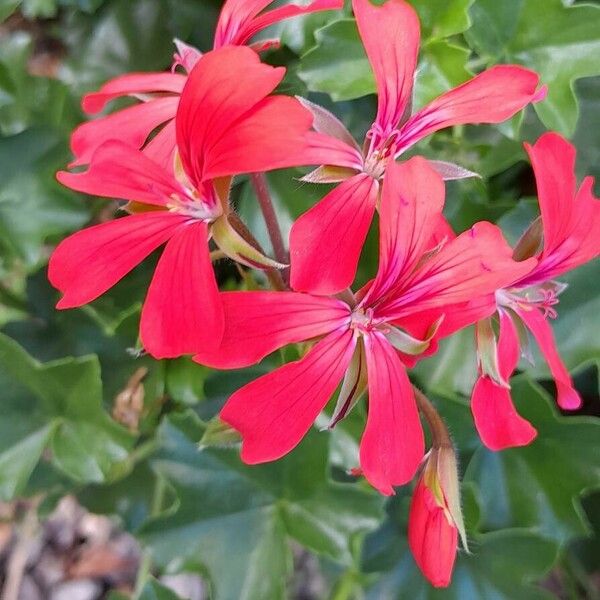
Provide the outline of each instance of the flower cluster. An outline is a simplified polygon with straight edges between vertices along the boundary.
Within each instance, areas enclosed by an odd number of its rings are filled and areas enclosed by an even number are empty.
[[[445,427],[431,403],[410,382],[407,371],[419,359],[434,353],[440,339],[475,324],[480,374],[471,398],[474,420],[484,445],[494,450],[529,444],[537,431],[515,411],[510,394],[510,378],[527,343],[527,330],[535,337],[555,379],[559,406],[576,409],[581,401],[557,352],[548,318],[554,318],[562,286],[555,278],[600,254],[600,205],[593,195],[591,178],[576,186],[574,148],[557,134],[547,133],[527,149],[537,178],[540,214],[513,250],[495,225],[484,221],[457,235],[443,217],[445,180],[473,175],[457,165],[415,157],[403,161],[403,154],[420,140],[443,128],[469,123],[500,123],[546,95],[536,72],[508,64],[486,70],[412,114],[412,93],[420,40],[419,20],[406,0],[389,0],[379,7],[366,0],[353,0],[354,15],[379,90],[377,113],[362,145],[356,142],[338,118],[308,100],[274,93],[286,71],[261,62],[260,53],[278,44],[278,40],[255,40],[253,36],[276,22],[305,13],[342,9],[342,0],[316,0],[306,6],[285,5],[268,11],[271,0],[226,0],[218,22],[213,49],[203,54],[178,40],[171,73],[139,73],[120,76],[82,99],[86,113],[98,113],[115,98],[130,97],[139,102],[81,125],[72,135],[73,171],[58,173],[62,185],[91,195],[124,200],[127,215],[77,232],[59,245],[50,259],[49,280],[63,295],[58,308],[75,308],[98,298],[159,247],[164,246],[143,305],[140,327],[141,346],[156,359],[192,355],[197,362],[218,369],[234,369],[256,364],[272,352],[289,344],[304,343],[304,356],[253,381],[230,396],[219,417],[242,435],[241,459],[250,464],[276,460],[296,447],[340,387],[329,425],[331,429],[368,393],[368,416],[360,443],[359,474],[386,496],[419,474],[410,511],[409,542],[418,565],[435,586],[448,585],[460,535],[466,548],[454,451]],[[282,247],[268,258],[229,203],[232,177],[298,166],[313,167],[303,180],[337,186],[292,225],[288,256]],[[213,256],[225,256],[243,266],[267,272],[273,290],[220,292],[213,269]],[[379,269],[367,286],[352,292],[359,256],[376,212],[379,220]],[[431,448],[426,455],[420,412],[431,430]]]

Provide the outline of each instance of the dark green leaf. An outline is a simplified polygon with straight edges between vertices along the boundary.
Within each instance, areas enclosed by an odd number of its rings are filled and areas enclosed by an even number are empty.
[[[314,551],[346,564],[352,563],[351,542],[353,537],[376,526],[382,501],[374,492],[362,490],[353,485],[329,482],[327,475],[327,437],[313,433],[300,447],[285,458],[272,464],[250,467],[240,463],[237,449],[210,449],[199,452],[196,447],[204,429],[189,415],[167,421],[160,430],[163,450],[155,462],[156,469],[173,484],[179,498],[179,509],[171,516],[151,522],[143,531],[143,537],[160,565],[167,566],[179,555],[178,568],[189,568],[200,565],[208,570],[217,598],[239,597],[243,588],[245,598],[279,598],[283,596],[285,578],[291,559],[286,539],[289,535]]]
[[[466,34],[474,49],[491,63],[500,62],[517,62],[540,72],[543,82],[549,86],[548,98],[535,107],[546,127],[571,135],[574,131],[578,114],[577,100],[573,91],[573,84],[576,79],[600,74],[600,64],[595,58],[600,51],[600,39],[597,34],[600,17],[600,6],[586,4],[567,6],[560,0],[478,0],[471,9],[473,24]]]

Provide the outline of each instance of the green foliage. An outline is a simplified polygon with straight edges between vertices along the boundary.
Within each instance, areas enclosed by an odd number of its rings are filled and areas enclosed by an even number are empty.
[[[54,310],[58,295],[46,281],[46,264],[53,246],[71,232],[98,220],[103,204],[61,188],[53,176],[70,161],[69,134],[82,119],[80,95],[121,73],[169,68],[175,36],[208,50],[220,2],[189,0],[0,0],[0,21],[19,11],[24,19],[13,17],[0,38],[0,455],[0,500],[42,493],[48,502],[70,492],[89,510],[113,516],[140,540],[156,577],[165,572],[195,571],[207,581],[216,599],[288,598],[296,549],[314,554],[331,598],[424,599],[544,599],[556,596],[537,585],[557,564],[573,589],[589,589],[589,573],[597,572],[599,517],[598,393],[600,282],[597,262],[567,275],[554,329],[560,351],[585,396],[587,416],[560,415],[543,386],[550,375],[533,344],[535,365],[524,362],[512,388],[518,410],[539,430],[532,446],[493,454],[482,447],[474,429],[468,403],[477,368],[471,329],[442,342],[439,353],[417,365],[410,375],[435,400],[460,451],[464,506],[472,555],[460,552],[452,587],[436,591],[424,581],[407,550],[406,531],[409,486],[387,501],[345,471],[357,465],[357,446],[364,427],[365,402],[333,434],[313,431],[288,457],[269,465],[247,466],[240,461],[238,439],[215,418],[225,399],[243,384],[283,361],[287,354],[278,352],[256,368],[225,373],[201,367],[187,358],[164,362],[136,355],[139,315],[155,256],[92,305],[66,312]],[[442,131],[417,149],[427,156],[456,162],[483,175],[481,179],[447,184],[447,217],[460,230],[481,219],[499,222],[513,243],[537,214],[533,183],[521,142],[534,140],[547,126],[575,136],[579,174],[599,174],[600,8],[596,3],[542,0],[411,0],[421,17],[423,42],[415,88],[414,107],[419,107],[489,65],[514,62],[539,70],[549,89],[548,99],[509,124]],[[374,79],[348,6],[343,13],[314,14],[276,27],[286,47],[266,59],[290,67],[283,91],[300,90],[335,112],[361,141],[375,113]],[[294,220],[332,188],[298,182],[300,170],[282,170],[267,175],[285,239]],[[240,216],[267,251],[271,244],[250,183],[241,177],[234,182],[233,197]],[[143,404],[131,433],[110,416],[116,397],[142,368]],[[357,281],[361,284],[373,277],[377,263],[377,227],[375,223],[363,252]],[[138,600],[175,600],[176,596],[151,577],[140,582]],[[242,286],[229,261],[218,261],[217,271],[224,290]],[[32,65],[48,47],[56,63],[44,77]],[[254,273],[245,287],[266,286],[264,277]]]

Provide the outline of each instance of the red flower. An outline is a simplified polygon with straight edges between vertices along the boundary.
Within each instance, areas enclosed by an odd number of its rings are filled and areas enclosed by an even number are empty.
[[[458,474],[454,452],[451,446],[433,447],[428,455],[423,471],[414,490],[409,513],[408,536],[409,546],[417,564],[427,579],[436,587],[447,587],[450,583],[458,546],[458,537],[460,533],[464,548],[468,550],[462,514],[460,506]]]
[[[529,444],[537,434],[533,426],[517,413],[512,403],[508,381],[518,362],[522,342],[518,332],[529,330],[536,340],[556,382],[558,403],[561,408],[570,410],[579,408],[581,400],[558,353],[551,327],[547,319],[556,317],[555,307],[565,286],[553,279],[600,255],[600,203],[592,194],[593,178],[587,177],[578,189],[576,184],[574,147],[556,133],[548,133],[543,135],[533,147],[526,145],[536,176],[541,214],[541,218],[534,222],[515,249],[515,257],[537,256],[536,264],[529,272],[495,293],[500,326],[497,344],[490,321],[478,324],[478,347],[480,358],[480,377],[473,391],[472,408],[477,428],[485,445],[493,450]]]
[[[167,242],[146,297],[141,318],[141,339],[146,349],[157,358],[172,357],[195,352],[203,345],[218,344],[223,328],[223,312],[209,256],[208,241],[211,236],[224,252],[239,262],[253,266],[278,266],[261,255],[233,230],[227,217],[229,176],[243,172],[262,171],[298,164],[307,145],[305,138],[311,124],[311,115],[293,98],[269,95],[283,78],[284,69],[265,66],[251,49],[240,47],[227,47],[204,54],[193,69],[182,95],[177,116],[177,146],[180,163],[174,174],[135,148],[119,141],[105,142],[95,153],[89,169],[82,173],[60,172],[57,177],[67,187],[93,195],[130,200],[129,212],[137,213],[80,231],[62,242],[50,258],[49,279],[64,295],[57,307],[70,308],[90,302],[105,292],[154,250]]]
[[[174,120],[181,93],[188,77],[180,73],[151,72],[127,74],[108,81],[99,91],[88,94],[82,100],[83,110],[90,115],[102,111],[109,102],[120,97],[129,96],[143,102],[81,125],[74,131],[71,141],[71,148],[75,158],[70,166],[88,164],[95,150],[105,142],[114,139],[116,131],[119,139],[137,148],[145,147],[145,151],[151,159],[167,168],[171,168],[176,141]],[[255,35],[270,25],[301,14],[343,8],[343,0],[316,0],[306,6],[289,5],[262,12],[274,0],[227,0],[222,8],[215,33],[214,49],[232,45],[244,45]],[[189,74],[202,54],[195,48],[176,40],[178,52],[174,55],[173,70],[180,65]],[[257,52],[277,44],[279,40],[267,40],[251,45]],[[150,134],[160,127],[161,131],[149,142]]]
[[[424,440],[412,388],[400,356],[422,354],[435,334],[448,335],[461,320],[460,303],[488,294],[532,269],[530,264],[515,263],[498,227],[483,222],[442,246],[434,239],[444,200],[444,183],[423,158],[417,157],[403,164],[390,164],[384,180],[381,207],[380,265],[377,277],[367,289],[361,291],[358,303],[294,292],[234,292],[222,294],[226,318],[221,347],[204,349],[195,357],[197,361],[217,368],[238,368],[258,362],[269,353],[287,344],[320,338],[301,360],[285,365],[238,390],[224,406],[220,417],[243,435],[242,459],[250,464],[278,459],[297,445],[328,402],[340,381],[344,380],[331,426],[345,415],[368,387],[370,397],[367,425],[360,444],[360,464],[367,480],[384,494],[393,494],[393,486],[409,482],[423,457]],[[416,316],[445,307],[455,312],[445,325],[441,320],[427,322],[427,334],[419,340],[403,327],[424,319]],[[467,311],[470,323],[489,313],[488,303],[481,312]]]
[[[322,108],[306,103],[315,112],[315,130],[337,138],[346,149],[345,156],[338,147],[337,156],[343,156],[343,162],[336,162],[336,156],[329,156],[325,165],[304,179],[314,182],[344,182],[295,222],[291,232],[291,281],[295,290],[327,294],[339,292],[352,284],[362,247],[376,208],[378,184],[389,161],[395,159],[421,139],[441,129],[455,125],[471,123],[497,123],[508,119],[531,102],[540,99],[545,91],[537,92],[538,74],[518,66],[502,65],[485,71],[464,84],[445,93],[410,117],[412,91],[420,39],[419,20],[414,10],[405,0],[389,0],[382,6],[375,6],[368,0],[352,0],[360,35],[374,72],[378,93],[378,112],[362,150],[337,119]],[[457,166],[434,162],[435,167],[449,178],[456,177]]]

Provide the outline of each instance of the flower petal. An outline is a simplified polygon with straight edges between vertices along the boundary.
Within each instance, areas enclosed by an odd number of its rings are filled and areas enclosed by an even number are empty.
[[[393,287],[401,284],[402,280],[412,273],[425,252],[436,245],[432,238],[438,227],[444,206],[445,190],[443,181],[423,157],[415,157],[404,163],[390,163],[386,169],[380,206],[380,237],[379,268],[375,281],[364,302],[381,297]]]
[[[461,85],[443,94],[411,117],[401,129],[397,153],[400,154],[421,139],[441,129],[459,124],[493,123],[503,122],[514,115],[530,103],[537,100],[536,96],[539,78],[537,73],[516,65],[498,65],[483,72]]]
[[[172,176],[140,151],[119,141],[114,140],[106,142],[97,149],[87,171],[76,173],[62,171],[57,174],[57,178],[63,185],[77,191],[98,196],[128,200],[164,207],[171,199],[171,194],[182,194],[182,188]]]
[[[367,423],[360,445],[360,465],[367,480],[384,495],[394,494],[393,486],[403,485],[412,479],[424,455],[424,438],[412,387],[405,369],[393,348],[380,333],[376,333],[365,337],[368,377],[369,403]]]
[[[193,221],[178,229],[168,243],[159,261],[145,300],[141,316],[140,335],[143,346],[155,359],[173,358],[186,354],[193,354],[206,346],[215,348],[220,342],[224,326],[223,310],[208,250],[208,225],[201,221]]]
[[[526,286],[552,279],[597,257],[600,253],[600,202],[593,194],[593,178],[586,178],[576,193],[575,159],[576,155],[575,148],[562,137],[554,133],[547,133],[542,136],[534,146],[525,145],[530,155],[536,178],[544,235],[544,246],[541,259],[536,269],[521,283]]]
[[[107,103],[118,97],[154,93],[166,93],[181,94],[187,78],[180,74],[157,72],[133,73],[120,76],[105,83],[98,91],[87,94],[82,98],[82,109],[89,114],[94,114],[103,110]]]
[[[143,153],[154,162],[170,173],[173,173],[176,150],[175,121],[174,118],[162,128],[143,149]]]
[[[360,254],[374,214],[377,197],[378,183],[367,174],[359,174],[343,182],[297,220],[292,227],[290,235],[291,285],[294,290],[323,294],[334,294],[350,286],[354,279]]]
[[[313,120],[310,114],[295,98],[280,96],[271,96],[260,101],[217,140],[215,140],[205,158],[203,177],[207,179],[243,173],[258,172],[309,164],[315,164],[314,158],[305,138]]]
[[[369,0],[352,0],[358,28],[376,79],[378,95],[378,111],[375,123],[381,131],[374,143],[385,140],[390,133],[398,126],[412,98],[413,80],[417,62],[420,38],[420,28],[418,16],[412,7],[403,0],[389,0],[380,6],[376,6]]]
[[[414,275],[403,283],[402,289],[397,289],[383,305],[378,308],[378,315],[397,320],[409,314],[432,308],[439,308],[452,304],[466,302],[493,293],[497,290],[507,286],[532,270],[536,263],[535,258],[516,263],[512,258],[512,250],[507,243],[498,227],[488,222],[480,222],[445,245],[416,271]]]
[[[564,410],[575,410],[581,407],[582,401],[578,393],[573,386],[573,382],[567,369],[559,356],[552,328],[542,313],[536,309],[516,311],[535,338],[544,357],[549,367],[557,387],[557,403]]]
[[[160,125],[174,119],[179,101],[179,97],[169,97],[156,99],[126,108],[101,118],[89,121],[79,126],[73,133],[71,139],[71,149],[75,157],[69,166],[75,166],[89,164],[97,148],[107,141],[117,139],[126,144],[136,148],[141,148],[145,143],[152,132]]]
[[[285,73],[285,68],[275,68],[261,63],[257,54],[247,47],[225,47],[205,54],[199,59],[189,76],[181,97],[176,119],[177,131],[177,144],[185,170],[196,186],[206,178],[204,172],[206,159],[210,150],[231,127],[237,121],[274,90],[281,81]]]
[[[291,292],[224,292],[221,296],[225,314],[225,329],[221,344],[218,348],[204,348],[194,358],[197,362],[216,368],[224,369],[239,368],[257,363],[270,353],[288,344],[302,342],[331,332],[349,322],[350,310],[346,304],[336,299]]]
[[[343,8],[343,0],[316,0],[305,6],[300,6],[293,4],[284,5],[259,15],[260,11],[273,2],[273,0],[229,0],[223,7],[215,36],[215,48],[226,44],[239,45],[247,43],[249,39],[264,29],[278,22],[300,15],[316,12]]]
[[[64,294],[56,307],[61,309],[70,308],[83,305],[97,298],[114,285],[153,251],[167,241],[180,226],[187,221],[185,217],[163,212],[150,212],[117,219],[79,231],[62,241],[55,250],[50,258],[48,276],[52,285]]]
[[[536,429],[526,420],[518,414],[511,399],[510,390],[497,384],[489,376],[480,376],[474,387],[471,400],[471,408],[477,430],[482,441],[489,450],[497,451],[512,447],[525,446],[532,442],[537,434]],[[520,353],[520,349],[518,333],[510,315],[502,309],[499,313],[500,321],[500,330],[498,344],[498,361],[500,374],[504,380],[508,381],[517,365]]]
[[[221,419],[240,432],[243,438],[241,457],[244,462],[254,464],[278,459],[294,448],[301,440],[325,406],[341,380],[352,356],[356,343],[353,333],[347,329],[332,333],[314,346],[301,360],[290,363],[250,383],[231,396],[220,413]]]

